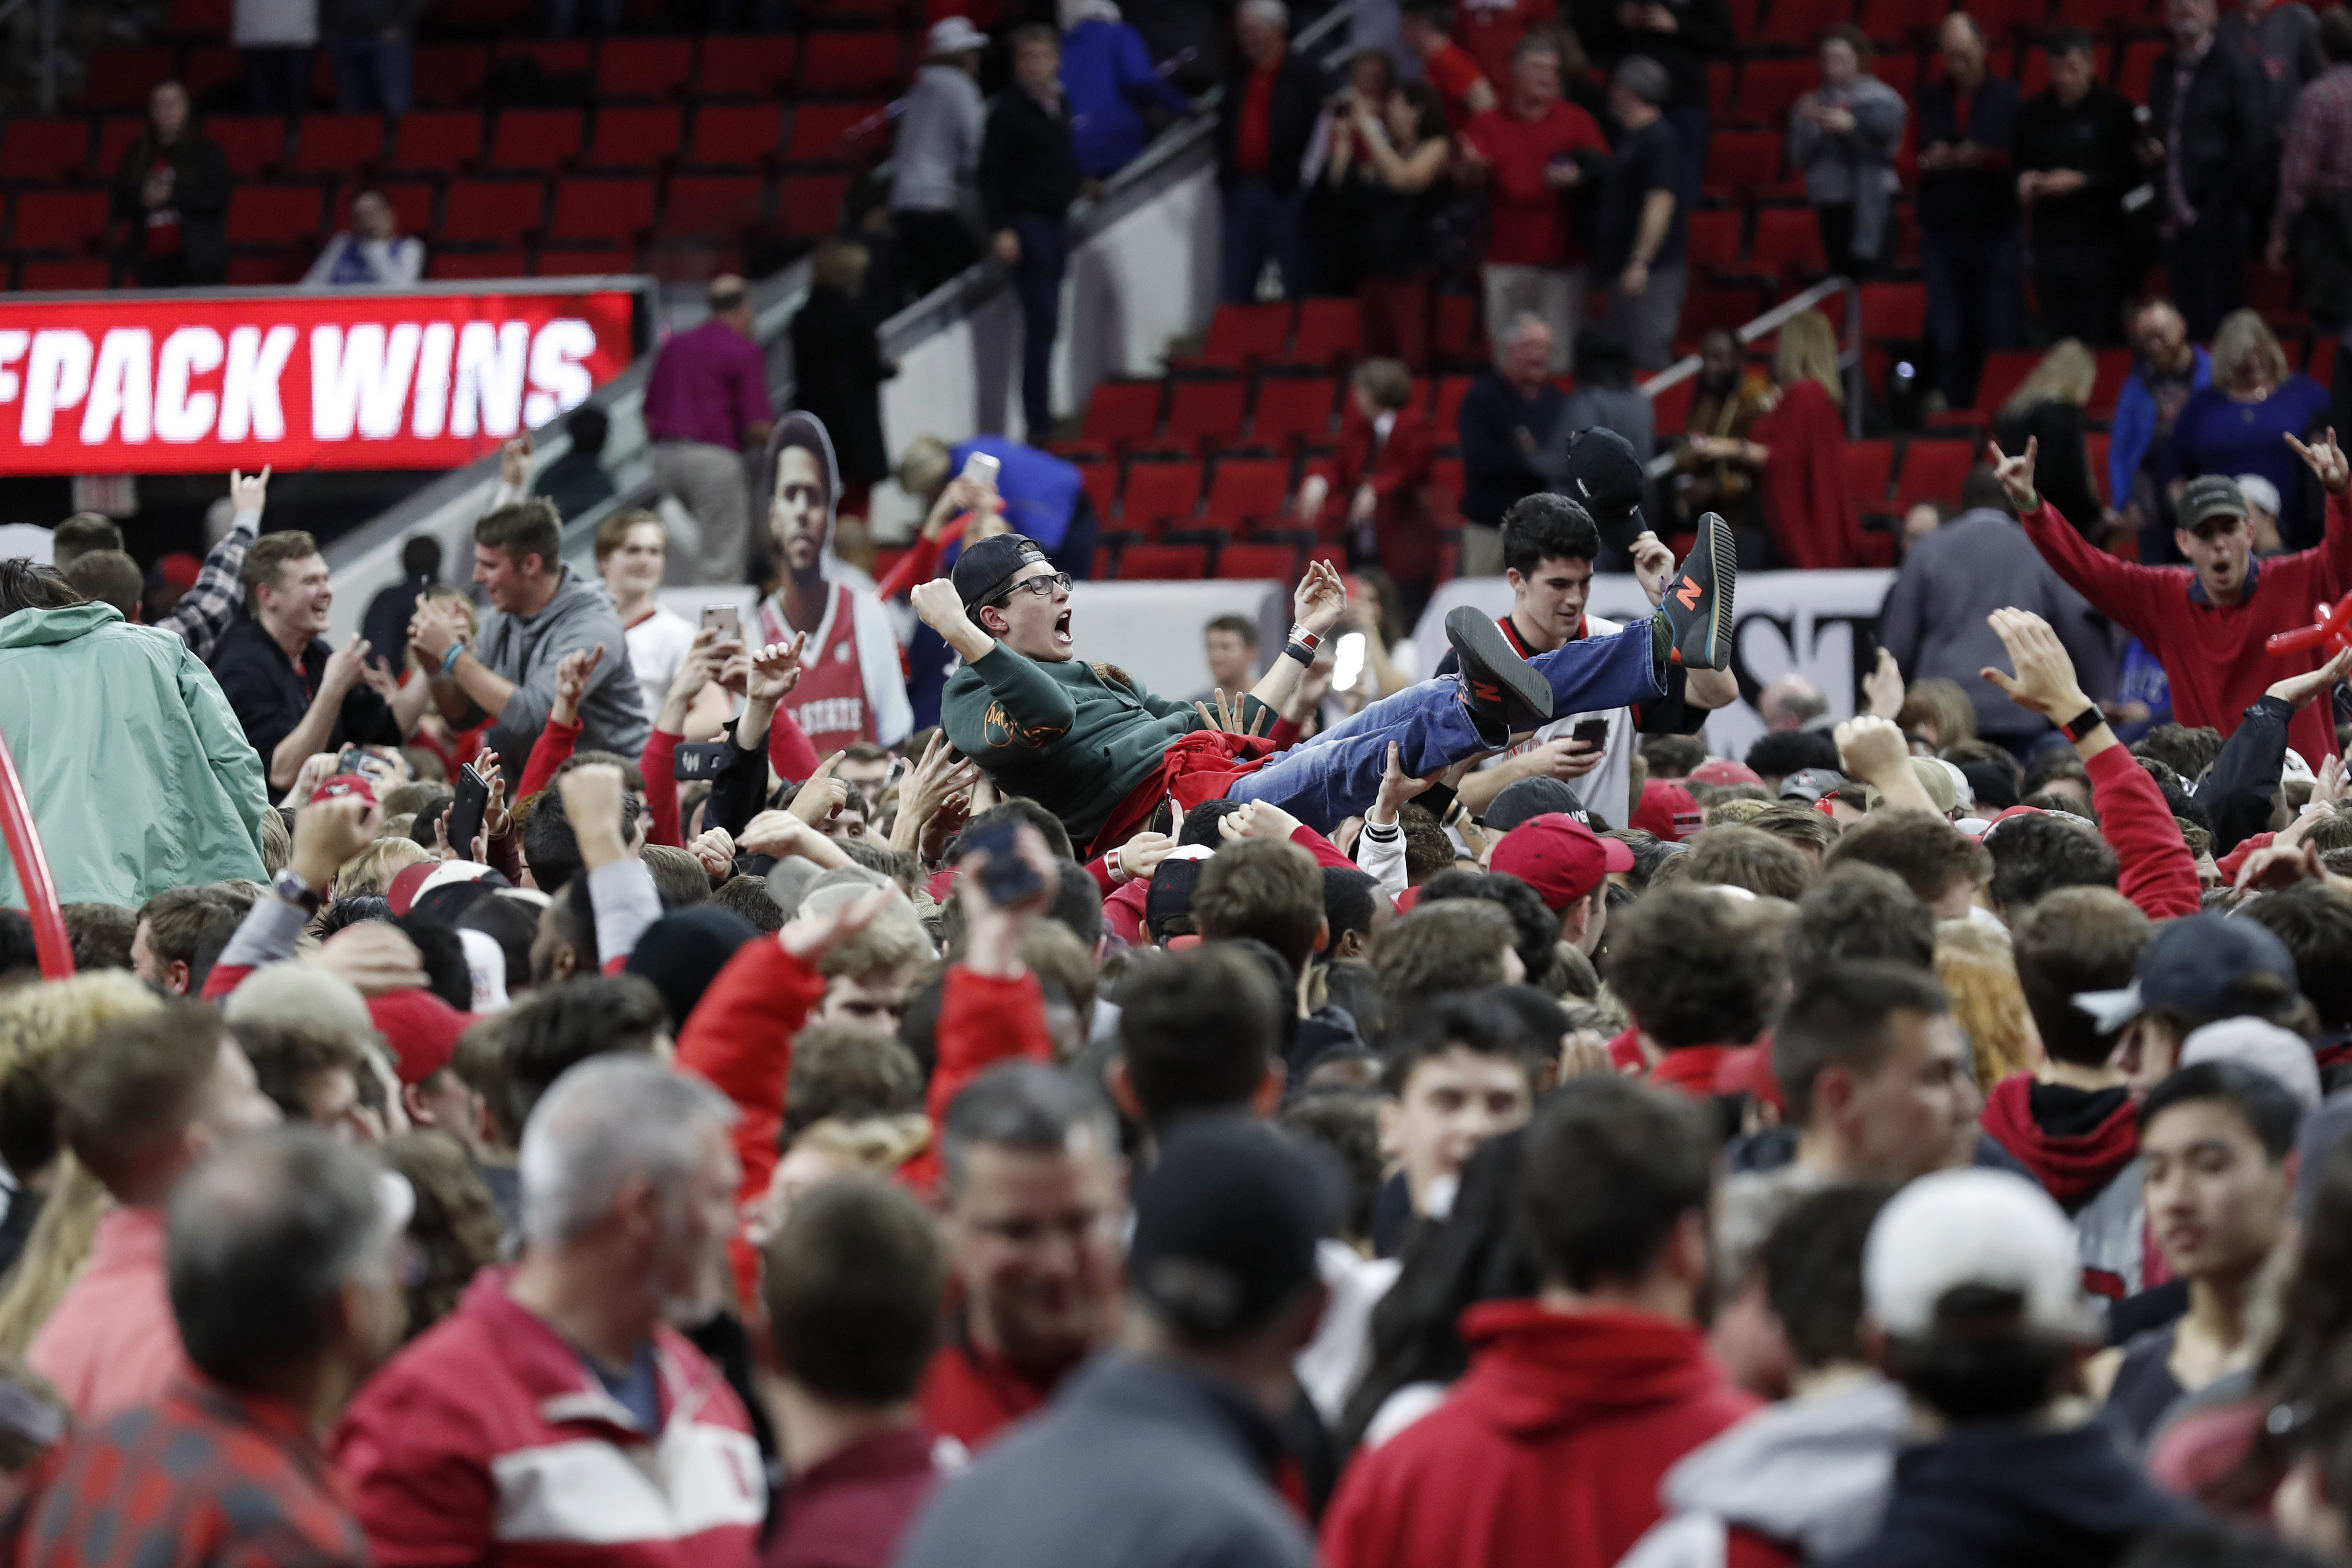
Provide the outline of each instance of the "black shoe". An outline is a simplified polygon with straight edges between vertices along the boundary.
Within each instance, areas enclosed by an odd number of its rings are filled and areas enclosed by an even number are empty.
[[[1499,747],[1512,732],[1538,729],[1553,717],[1553,695],[1547,679],[1517,654],[1496,620],[1471,605],[1461,605],[1448,614],[1445,623],[1446,635],[1458,658],[1464,699],[1482,736]]]
[[[1670,631],[1669,659],[1689,668],[1728,669],[1731,658],[1737,562],[1731,530],[1721,516],[1710,511],[1700,518],[1696,545],[1668,585],[1660,611]]]

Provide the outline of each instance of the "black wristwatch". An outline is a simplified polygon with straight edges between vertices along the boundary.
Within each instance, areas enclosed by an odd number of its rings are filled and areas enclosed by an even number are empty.
[[[289,866],[280,868],[273,879],[272,888],[278,897],[302,910],[306,917],[316,916],[321,905],[321,898],[299,873]]]
[[[2095,703],[2072,719],[2060,724],[2059,729],[2070,742],[2079,742],[2108,721],[2102,710]]]

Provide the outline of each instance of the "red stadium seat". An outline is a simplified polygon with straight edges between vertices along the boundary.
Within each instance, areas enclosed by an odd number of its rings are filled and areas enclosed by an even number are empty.
[[[1864,336],[1871,341],[1916,342],[1924,338],[1927,305],[1926,287],[1920,283],[1871,282],[1861,286]]]
[[[286,168],[289,174],[345,176],[354,175],[375,164],[383,157],[385,133],[385,118],[379,114],[308,114],[297,121],[295,151]]]
[[[443,242],[518,246],[540,225],[545,204],[546,186],[539,181],[467,179],[450,182],[436,237]]]
[[[1735,269],[1739,258],[1742,214],[1738,210],[1698,210],[1689,214],[1686,258],[1702,275]]]
[[[689,164],[717,167],[762,167],[774,157],[781,139],[781,123],[774,104],[751,105],[707,105],[698,109],[684,161]]]
[[[484,168],[499,172],[555,174],[579,156],[585,132],[584,115],[577,109],[504,110],[499,114]]]
[[[1687,426],[1689,410],[1696,390],[1696,378],[1687,377],[1652,398],[1654,417],[1657,434],[1661,436],[1682,433]]]
[[[1121,523],[1129,529],[1148,528],[1165,520],[1190,520],[1198,507],[1202,486],[1202,463],[1192,459],[1140,460],[1130,463],[1122,490]]]
[[[474,44],[423,44],[415,49],[413,75],[415,104],[422,109],[451,109],[478,101],[488,73],[489,56],[485,45]],[[330,65],[323,49],[319,62],[323,71]]]
[[[1783,136],[1780,131],[1727,131],[1715,133],[1709,140],[1701,189],[1702,195],[1739,203],[1770,193],[1780,185]]]
[[[1744,62],[1738,90],[1733,103],[1731,119],[1783,128],[1790,108],[1798,98],[1819,84],[1819,67],[1811,59],[1749,58]]]
[[[322,192],[317,185],[241,184],[233,189],[226,216],[225,233],[229,245],[271,248],[310,244],[318,236],[321,221]]]
[[[424,235],[433,231],[438,186],[431,181],[394,181],[375,185],[392,205],[403,233]],[[361,186],[355,182],[341,192],[330,209],[338,222],[348,208],[349,199]]]
[[[1301,303],[1294,344],[1288,356],[1289,363],[1319,365],[1354,358],[1361,349],[1361,325],[1360,310],[1354,299],[1309,299]]]
[[[416,111],[401,117],[395,131],[389,167],[404,172],[452,174],[466,170],[480,155],[483,135],[483,116],[474,111]]]
[[[98,110],[144,110],[149,94],[156,85],[175,76],[177,67],[176,51],[169,47],[100,47],[91,51],[83,96],[84,104]]]
[[[543,74],[551,76],[586,74],[591,68],[590,44],[584,39],[553,40],[521,38],[503,41],[497,45],[494,53],[497,60],[525,58],[534,63]]]
[[[1760,0],[1727,0],[1727,5],[1736,39],[1753,37],[1759,31]]]
[[[1112,461],[1098,460],[1076,464],[1082,478],[1082,486],[1098,521],[1108,520],[1113,512],[1119,476],[1118,464]]]
[[[2323,386],[2332,386],[2336,363],[2339,350],[2338,340],[2320,335],[2314,342],[2305,374]]]
[[[682,92],[694,67],[694,45],[691,37],[613,38],[605,40],[599,52],[595,75],[595,90],[598,100],[671,99]]]
[[[1280,512],[1288,497],[1291,463],[1286,459],[1225,458],[1217,462],[1206,502],[1206,515],[1230,528],[1245,519]]]
[[[1225,542],[1219,547],[1215,574],[1221,578],[1248,580],[1269,579],[1289,585],[1300,576],[1299,552],[1296,545],[1258,542]]]
[[[1221,304],[1214,310],[1201,353],[1193,363],[1239,369],[1279,354],[1288,335],[1293,311],[1288,302],[1259,304]]]
[[[1852,0],[1771,0],[1762,19],[1760,41],[1768,45],[1812,48],[1822,33],[1832,26],[1851,23],[1853,14]]]
[[[1864,512],[1882,510],[1892,471],[1894,455],[1892,443],[1884,439],[1849,442],[1843,449],[1843,470],[1846,487]]]
[[[1890,43],[1907,43],[1940,26],[1942,18],[1952,7],[1948,0],[1863,0],[1859,26],[1871,39]]]
[[[1269,376],[1261,381],[1252,427],[1253,438],[1264,446],[1299,439],[1313,444],[1327,439],[1332,425],[1336,382],[1329,376]]]
[[[1738,62],[1735,60],[1717,59],[1706,62],[1706,75],[1709,107],[1712,114],[1719,120],[1727,114],[1735,94]]]
[[[1116,574],[1118,580],[1137,581],[1199,579],[1206,574],[1207,551],[1205,546],[1131,543],[1120,550]]]
[[[203,40],[216,40],[227,36],[233,22],[234,0],[170,0],[163,29],[173,37]]]
[[[1453,445],[1458,440],[1458,416],[1463,402],[1475,379],[1467,375],[1446,375],[1439,383],[1433,415],[1437,438],[1441,445]]]
[[[132,145],[137,142],[144,125],[143,116],[121,115],[106,118],[99,126],[97,150],[89,167],[91,174],[99,180],[110,180],[119,169]]]
[[[792,130],[785,154],[788,162],[845,161],[859,156],[861,149],[877,142],[877,132],[887,124],[887,104],[879,102],[837,103],[801,102],[793,108]]]
[[[844,201],[852,177],[843,174],[786,174],[778,184],[776,220],[783,234],[795,238],[816,240],[835,232],[840,224]]]
[[[17,194],[11,216],[11,248],[21,251],[71,252],[95,250],[105,237],[110,213],[109,193],[104,190],[71,190],[35,189]]]
[[[228,257],[223,280],[226,286],[236,288],[279,288],[299,283],[313,257],[308,249],[281,248],[268,250],[247,251]]]
[[[110,284],[110,264],[103,259],[65,258],[26,258],[21,265],[17,287],[26,292],[50,291],[90,292],[106,289]]]
[[[2159,38],[2134,38],[2126,42],[2112,84],[2134,104],[2146,104],[2157,61],[2170,47],[2169,40]]]
[[[2112,417],[2122,389],[2133,368],[2133,351],[2118,347],[2093,350],[2098,372],[2093,392],[2084,410],[2087,418],[2103,422]]]
[[[656,188],[651,179],[601,179],[573,178],[557,184],[552,214],[545,237],[551,242],[631,242],[653,226]]]
[[[81,170],[91,145],[89,121],[80,118],[38,119],[19,117],[9,120],[0,142],[0,182],[49,184],[61,183]]]
[[[2105,432],[2086,434],[2085,440],[2088,467],[2095,492],[2112,506],[2116,504],[2116,499],[2108,496],[2109,461],[2111,444],[2111,436]]]
[[[800,43],[796,36],[736,36],[714,35],[704,39],[692,93],[698,98],[755,97],[770,99],[782,92],[795,74]]]
[[[1186,379],[1173,383],[1165,438],[1172,445],[1202,449],[1240,434],[1249,390],[1247,382],[1238,379]]]
[[[2021,29],[2037,28],[2048,19],[2051,0],[1969,0],[1965,7],[1979,22],[1998,48],[2004,41],[2004,36]]]
[[[663,224],[665,230],[686,235],[732,235],[761,221],[763,188],[758,177],[737,175],[678,175],[667,182]]]
[[[1765,207],[1758,209],[1756,228],[1748,251],[1749,270],[1773,274],[1789,280],[1819,277],[1828,270],[1817,221],[1811,207]]]
[[[1100,382],[1092,388],[1080,432],[1080,440],[1111,449],[1151,437],[1158,429],[1162,385],[1159,381]],[[1100,507],[1101,515],[1108,521],[1109,509]]]
[[[1975,413],[1987,422],[2032,372],[2041,356],[2033,351],[1993,351],[1987,353],[1979,376],[1974,407]]]
[[[676,159],[683,143],[683,112],[676,107],[614,107],[599,110],[583,165],[599,169],[650,168],[662,166]]]
[[[1899,513],[1924,500],[1956,505],[1964,480],[1978,454],[1971,439],[1913,438],[1906,446],[1892,510]]]
[[[801,91],[844,95],[867,95],[890,92],[901,85],[903,38],[898,31],[815,31],[806,35],[798,82]]]
[[[1465,358],[1483,357],[1479,351],[1483,331],[1483,300],[1473,295],[1445,294],[1438,298],[1437,335],[1433,347],[1440,355]]]
[[[636,270],[636,249],[632,244],[610,244],[598,246],[543,247],[538,253],[534,275],[542,277],[558,276],[590,276],[629,273]]]
[[[204,132],[220,145],[231,174],[240,180],[261,179],[278,163],[284,153],[288,132],[287,121],[277,115],[225,115],[211,117],[205,121]]]
[[[1736,331],[1761,312],[1759,288],[1753,283],[1710,284],[1699,282],[1688,287],[1677,330],[1677,341],[1695,344],[1709,331],[1718,329]]]
[[[509,248],[480,251],[436,251],[428,258],[427,276],[434,280],[478,280],[520,279],[529,275],[528,258],[521,249]]]
[[[213,96],[243,100],[244,63],[239,50],[223,46],[190,47],[178,75],[193,100],[200,103]]]

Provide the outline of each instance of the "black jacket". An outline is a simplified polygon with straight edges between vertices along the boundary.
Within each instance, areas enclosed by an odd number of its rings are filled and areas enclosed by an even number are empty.
[[[1706,58],[1737,53],[1738,41],[1727,0],[1662,0],[1677,22],[1673,33],[1623,26],[1619,0],[1580,0],[1572,12],[1578,37],[1595,57],[1612,65],[1625,56],[1643,56],[1655,60],[1667,70],[1672,89],[1669,107],[1707,106]],[[1497,92],[1508,92],[1507,84],[1496,83]]]
[[[998,1439],[968,1469],[936,1490],[893,1558],[896,1568],[1166,1568],[1214,1563],[1223,1568],[1307,1568],[1313,1552],[1305,1528],[1267,1480],[1282,1449],[1277,1426],[1238,1388],[1178,1362],[1106,1353],[1071,1377],[1049,1410]]]
[[[979,194],[989,233],[1007,229],[1015,216],[1045,217],[1055,222],[1064,221],[1082,183],[1066,98],[1052,110],[1017,85],[997,95],[987,117],[978,175]]]
[[[552,461],[533,479],[531,494],[550,500],[568,522],[616,495],[615,486],[596,455],[575,448]]]
[[[2185,101],[2180,106],[2180,130],[2177,146],[2169,135],[2175,106],[2175,55],[2168,50],[2157,63],[2149,94],[2150,132],[2166,140],[2168,153],[2177,160],[2186,200],[2200,218],[2216,204],[2260,205],[2276,179],[2267,85],[2258,67],[2229,41],[2217,37],[2191,75]],[[2164,198],[2164,170],[2157,171],[2158,201]]]
[[[1536,467],[1536,457],[1559,431],[1566,415],[1567,395],[1548,380],[1532,401],[1526,398],[1491,369],[1480,376],[1465,395],[1456,420],[1464,466],[1464,491],[1460,505],[1465,521],[1487,526],[1497,526],[1504,511],[1517,500],[1548,488],[1545,477]]]
[[[2070,109],[2060,102],[2053,89],[2036,96],[2024,106],[2019,122],[2014,165],[2018,171],[2074,170],[2084,174],[2087,184],[2074,194],[2041,198],[2031,208],[2033,236],[2038,242],[2117,244],[2122,238],[2122,195],[2141,183],[2143,175],[2135,149],[2133,106],[2119,93],[2095,79],[2083,99]]]
[[[2122,1453],[2108,1428],[2096,1423],[2054,1433],[2000,1422],[1958,1426],[1944,1438],[1909,1448],[1899,1455],[1881,1533],[1875,1541],[1827,1560],[1828,1568],[2104,1568],[2123,1559],[2141,1534],[2189,1520],[2187,1506],[2161,1490]]]
[[[1268,110],[1268,157],[1260,177],[1278,195],[1288,195],[1299,187],[1301,168],[1320,111],[1321,77],[1313,65],[1295,51],[1286,54],[1276,72]],[[1244,177],[1235,161],[1238,131],[1252,73],[1247,60],[1236,54],[1233,68],[1225,76],[1216,129],[1220,186],[1227,188]]]
[[[2266,694],[2244,710],[2242,722],[2229,739],[2197,787],[2196,797],[2210,817],[2215,857],[2225,857],[2252,835],[2268,830],[2289,740],[2289,725],[2294,710],[2287,701]]]
[[[331,648],[323,638],[311,638],[304,653],[304,669],[299,673],[256,619],[242,618],[225,634],[213,657],[212,671],[267,772],[275,748],[300,723],[318,691]],[[329,752],[351,744],[400,745],[400,725],[383,697],[364,683],[358,683],[345,695],[335,722],[317,750]]]
[[[888,476],[890,468],[879,412],[878,388],[893,373],[884,360],[877,340],[875,318],[864,303],[828,289],[812,289],[808,300],[791,321],[795,405],[822,420],[834,443],[843,481],[870,485]]]
[[[172,206],[178,212],[184,281],[216,280],[226,267],[225,215],[230,194],[230,177],[222,148],[191,123],[163,153],[174,172]],[[152,131],[144,131],[125,153],[112,181],[111,211],[124,227],[125,254],[134,259],[145,257],[148,211],[143,201],[144,182],[159,151]]]
[[[2012,164],[2021,114],[2021,99],[2015,82],[1989,74],[1974,97],[1961,132],[1952,85],[1940,81],[1919,91],[1916,144],[1921,151],[1936,143],[1969,141],[1995,154],[1976,169],[1951,169],[1920,174],[1917,216],[1924,230],[1992,229],[2013,225],[2017,216]]]

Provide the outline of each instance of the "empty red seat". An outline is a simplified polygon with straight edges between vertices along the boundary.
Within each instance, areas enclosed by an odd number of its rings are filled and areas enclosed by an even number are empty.
[[[693,40],[689,37],[662,38],[611,38],[604,43],[598,56],[595,76],[596,93],[599,100],[673,98],[682,91],[693,68]]]
[[[784,234],[794,238],[817,239],[832,234],[840,226],[843,204],[852,178],[845,174],[785,174],[777,185],[776,222]]]
[[[226,237],[230,245],[271,247],[312,242],[320,227],[323,193],[315,185],[239,184],[232,190],[225,222]]]
[[[83,99],[89,107],[103,110],[143,109],[152,88],[176,74],[176,51],[167,47],[97,47],[90,56]]]
[[[1177,381],[1172,387],[1166,435],[1170,443],[1189,447],[1205,445],[1239,435],[1249,393],[1246,382],[1237,379],[1190,379]]]
[[[483,135],[483,116],[476,111],[415,110],[399,118],[389,166],[404,172],[454,174],[467,167],[480,155]]]
[[[449,183],[437,237],[445,242],[518,245],[540,225],[545,203],[545,185],[540,181],[467,179]]]
[[[793,107],[792,130],[785,154],[791,162],[839,161],[855,157],[880,124],[887,124],[887,105],[879,103],[825,103],[802,102]]]
[[[1226,458],[1217,462],[1205,505],[1208,517],[1230,527],[1250,518],[1280,512],[1289,497],[1290,462],[1286,459]]]
[[[559,181],[545,237],[553,242],[631,241],[653,226],[656,192],[653,180],[572,178]]]
[[[1146,543],[1129,543],[1119,553],[1116,575],[1118,580],[1140,581],[1199,579],[1206,574],[1207,552],[1205,546]]]
[[[1789,110],[1802,94],[1819,85],[1819,67],[1811,59],[1749,58],[1744,62],[1738,90],[1734,100],[1731,118],[1778,127],[1785,124]]]
[[[1226,542],[1220,546],[1217,558],[1217,575],[1222,578],[1244,580],[1271,579],[1289,586],[1300,574],[1297,548],[1294,545],[1255,542]]]
[[[683,112],[676,107],[612,107],[598,110],[584,165],[595,168],[653,168],[667,163],[677,156],[683,139]]]
[[[1927,305],[1926,286],[1921,283],[1871,282],[1861,286],[1864,336],[1874,341],[1916,342],[1924,337]]]
[[[579,155],[585,132],[584,116],[580,110],[569,109],[504,110],[499,115],[484,167],[490,170],[555,174]]]
[[[1760,41],[1772,45],[1810,48],[1828,28],[1853,21],[1853,0],[1771,0],[1761,21]]]
[[[528,276],[528,258],[519,247],[479,251],[436,251],[429,257],[426,275],[435,280],[476,280],[518,279]]]
[[[590,45],[585,39],[566,39],[557,40],[523,38],[504,40],[496,47],[495,57],[500,60],[528,58],[546,75],[583,74],[589,71],[591,65]]]
[[[1295,440],[1318,441],[1326,438],[1331,427],[1336,390],[1335,379],[1328,376],[1269,376],[1261,382],[1252,427],[1254,438],[1264,445]]]
[[[449,109],[474,102],[478,98],[488,69],[488,47],[478,43],[426,44],[417,46],[414,58],[413,79],[415,103],[421,108]],[[320,67],[328,67],[327,51],[320,51]]]
[[[1956,505],[1963,481],[1976,458],[1976,443],[1967,439],[1916,438],[1908,443],[1903,460],[1893,509],[1901,512],[1924,500]]]
[[[132,145],[138,141],[145,123],[142,116],[110,116],[100,123],[96,152],[89,165],[92,174],[100,179],[110,179],[119,169]]]
[[[1969,0],[1965,7],[1996,42],[2001,41],[2002,36],[2017,29],[2039,27],[2048,17],[2051,0]]]
[[[1195,459],[1139,460],[1129,464],[1122,492],[1121,520],[1130,529],[1167,520],[1190,519],[1197,508],[1202,486],[1202,464]]]
[[[1664,391],[1652,396],[1653,416],[1657,433],[1662,436],[1681,433],[1686,428],[1689,412],[1696,389],[1696,378],[1686,378]]]
[[[1846,488],[1864,512],[1881,510],[1893,469],[1893,443],[1883,439],[1849,442],[1842,450]]]
[[[1220,304],[1213,312],[1199,360],[1204,363],[1239,368],[1280,354],[1288,332],[1293,310],[1287,302],[1258,304]]]
[[[295,150],[286,168],[294,174],[346,176],[355,174],[376,163],[383,155],[385,130],[384,117],[379,114],[308,114],[297,121]]]
[[[60,183],[80,169],[91,145],[89,124],[84,119],[39,119],[20,117],[9,120],[0,139],[0,183]]]
[[[1160,381],[1108,382],[1097,383],[1092,389],[1079,435],[1082,441],[1112,448],[1154,436],[1159,425],[1161,388]],[[1101,513],[1107,521],[1109,513],[1105,508]]]
[[[1811,207],[1764,207],[1758,210],[1756,228],[1748,248],[1749,268],[1790,279],[1817,277],[1828,270],[1817,221]]]
[[[1454,444],[1458,438],[1459,412],[1464,400],[1474,383],[1474,377],[1455,374],[1443,377],[1438,384],[1433,415],[1438,442],[1443,445]]]
[[[12,249],[33,251],[79,251],[95,249],[103,238],[109,220],[109,193],[103,190],[62,190],[38,189],[23,191],[16,196],[12,216]]]
[[[622,242],[593,246],[542,247],[537,256],[536,276],[591,276],[634,272],[636,268],[635,247]]]
[[[1863,0],[1859,26],[1872,39],[1891,42],[1906,42],[1940,26],[1942,17],[1952,8],[1948,0]]]
[[[692,235],[735,234],[759,221],[763,186],[758,177],[744,175],[678,175],[667,182],[663,220],[666,230]]]
[[[685,161],[695,165],[734,167],[761,167],[774,157],[781,138],[779,115],[773,104],[751,105],[705,105],[697,110]]]
[[[2171,47],[2168,39],[2137,38],[2126,42],[2112,84],[2134,104],[2147,103],[2157,61]]]
[[[1706,62],[1706,75],[1709,106],[1712,113],[1718,118],[1727,115],[1735,93],[1738,61],[1732,59],[1717,59]]]
[[[1752,283],[1715,283],[1695,282],[1687,289],[1677,329],[1677,341],[1694,343],[1717,328],[1735,331],[1762,312],[1757,286]]]
[[[228,287],[259,288],[289,286],[299,282],[314,258],[308,248],[283,248],[262,251],[245,251],[227,258],[224,280]]]
[[[405,234],[424,235],[432,232],[438,188],[435,182],[421,180],[383,182],[371,187],[381,192],[394,210],[400,230]],[[341,225],[351,198],[361,186],[355,183],[345,187],[332,205],[332,221]]]
[[[1288,357],[1296,363],[1323,364],[1357,356],[1361,347],[1361,317],[1354,299],[1309,299],[1301,303],[1295,343]]]
[[[2093,392],[2084,410],[2086,416],[2095,421],[2105,421],[2112,417],[2121,392],[2133,369],[2133,352],[2127,348],[2116,347],[2093,350],[2097,372]],[[2328,384],[2326,376],[2315,376],[2323,385]],[[2320,342],[2332,344],[2333,340],[2322,338]],[[2315,361],[2318,355],[2315,345]]]
[[[1114,509],[1119,475],[1117,462],[1099,460],[1076,464],[1082,478],[1082,487],[1099,523],[1110,517]]]
[[[102,290],[109,287],[110,268],[107,260],[96,258],[31,258],[22,261],[17,287],[24,291],[68,291],[82,292]]]
[[[233,22],[234,0],[171,0],[166,11],[164,31],[174,37],[205,39],[217,39],[227,36]]]
[[[1709,139],[1702,185],[1702,195],[1741,203],[1779,185],[1783,136],[1780,131],[1719,131]]]
[[[245,180],[259,178],[277,164],[284,153],[288,131],[286,120],[277,115],[225,115],[207,118],[204,125],[205,133],[220,145],[231,174]]]
[[[2011,350],[1988,352],[1979,379],[1974,408],[1988,420],[2029,375],[2041,356],[2036,352]]]
[[[782,91],[794,75],[798,59],[799,40],[794,36],[715,36],[706,38],[700,53],[694,90],[697,97],[771,97]]]
[[[240,51],[226,46],[190,47],[177,75],[194,100],[200,102],[215,94],[243,99],[244,63]]]
[[[848,95],[889,92],[901,84],[902,35],[896,31],[814,31],[807,36],[803,47],[799,83],[802,91]]]
[[[1741,214],[1736,210],[1700,210],[1689,214],[1686,257],[1690,265],[1703,273],[1732,269],[1738,263],[1740,246]]]

